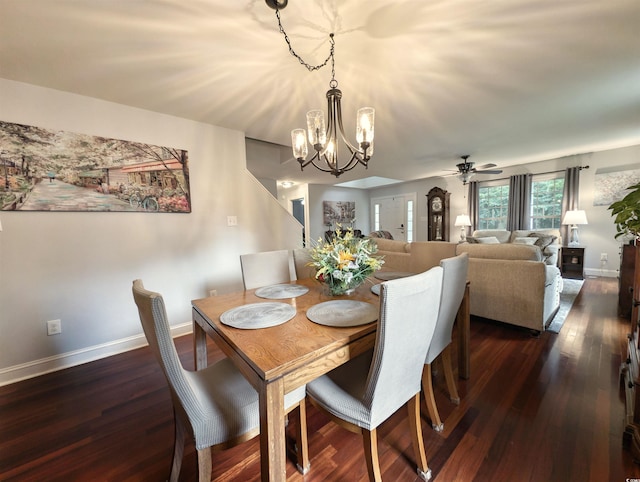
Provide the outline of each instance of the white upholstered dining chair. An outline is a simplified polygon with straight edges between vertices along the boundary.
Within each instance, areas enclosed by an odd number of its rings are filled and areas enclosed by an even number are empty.
[[[243,279],[244,289],[248,290],[265,286],[283,283],[289,283],[291,279],[290,254],[288,250],[271,251],[254,253],[240,255],[240,259]]]
[[[312,261],[311,254],[311,250],[308,248],[297,248],[292,251],[295,269],[296,279],[303,279],[314,278],[316,273],[315,267],[310,265]]]
[[[144,289],[142,280],[134,280],[132,291],[146,338],[168,382],[173,403],[175,427],[174,449],[170,475],[170,482],[178,482],[184,448],[185,436],[188,432],[193,438],[197,453],[199,481],[210,482],[212,467],[211,451],[229,448],[250,439],[259,434],[259,409],[258,394],[228,358],[224,359],[200,371],[188,371],[183,368],[172,338],[162,295]],[[285,413],[299,410],[299,423],[296,428],[296,449],[299,467],[308,468],[307,441],[305,411],[305,391],[304,386],[285,395]]]
[[[381,285],[379,318],[374,348],[307,384],[307,393],[313,403],[340,425],[356,433],[362,433],[367,468],[370,481],[381,481],[377,445],[377,427],[404,405],[408,404],[411,435],[419,475],[426,481],[430,476],[423,444],[420,417],[420,386],[425,357],[435,328],[442,289],[442,268],[438,266],[417,275],[386,282]]]
[[[444,425],[441,421],[435,400],[432,375],[432,363],[440,356],[442,362],[444,374],[451,401],[457,405],[460,401],[453,372],[451,354],[452,332],[457,313],[464,295],[468,270],[468,253],[463,253],[458,256],[441,260],[440,265],[443,269],[443,277],[442,294],[437,322],[434,334],[426,356],[422,379],[423,388],[427,408],[433,429],[439,432],[444,429]]]

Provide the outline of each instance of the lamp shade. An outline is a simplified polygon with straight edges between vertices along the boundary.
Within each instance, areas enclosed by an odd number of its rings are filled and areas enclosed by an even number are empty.
[[[588,224],[586,214],[584,210],[570,210],[565,213],[562,223],[564,225],[584,225]]]
[[[469,216],[465,214],[461,214],[463,215],[457,215],[454,225],[457,226],[471,226],[471,222]]]

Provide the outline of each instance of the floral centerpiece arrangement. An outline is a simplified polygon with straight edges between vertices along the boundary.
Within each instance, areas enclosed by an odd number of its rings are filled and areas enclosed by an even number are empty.
[[[373,240],[366,238],[358,238],[354,236],[353,228],[349,228],[344,232],[338,224],[334,236],[327,242],[319,240],[317,246],[311,249],[310,255],[312,260],[309,265],[316,268],[316,279],[327,284],[332,295],[341,295],[352,291],[366,280],[371,274],[380,269],[384,261],[379,257],[373,256],[377,251],[377,246]]]

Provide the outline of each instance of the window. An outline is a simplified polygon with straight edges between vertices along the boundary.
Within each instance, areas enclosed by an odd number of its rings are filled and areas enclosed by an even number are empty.
[[[414,224],[414,200],[408,200],[406,205],[407,211],[407,217],[406,242],[413,242]]]
[[[380,230],[380,205],[381,204],[377,203],[374,206],[374,231],[376,231]]]
[[[478,206],[478,215],[479,221],[477,229],[506,229],[509,203],[509,184],[502,184],[500,185],[490,185],[480,186],[478,192],[479,203]]]
[[[556,229],[561,227],[562,204],[564,183],[564,177],[538,176],[532,180],[531,217],[531,229]]]

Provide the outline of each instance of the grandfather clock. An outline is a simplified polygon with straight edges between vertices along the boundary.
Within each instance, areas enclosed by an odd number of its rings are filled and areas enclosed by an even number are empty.
[[[427,197],[428,227],[428,241],[449,241],[449,236],[450,226],[449,215],[450,193],[438,187],[433,187],[426,196]]]

